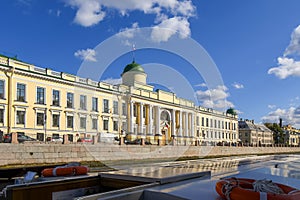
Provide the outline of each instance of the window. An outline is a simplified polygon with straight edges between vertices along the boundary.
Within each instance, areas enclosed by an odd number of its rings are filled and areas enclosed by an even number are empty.
[[[133,112],[135,118],[136,116],[137,118],[137,105],[135,103],[133,106],[133,110],[134,114]]]
[[[118,101],[113,101],[113,114],[118,114],[119,113],[118,110]]]
[[[103,130],[108,130],[108,121],[109,120],[105,119],[103,121]]]
[[[4,99],[4,80],[0,80],[0,99]]]
[[[39,104],[45,104],[45,88],[37,87],[36,99],[36,103]]]
[[[38,126],[43,126],[44,124],[44,113],[37,113],[37,117],[36,115],[37,119],[36,117],[36,122]]]
[[[143,106],[143,118],[146,118],[146,108],[147,107]]]
[[[94,97],[92,99],[92,111],[98,111],[98,98]]]
[[[196,117],[196,123],[198,127],[199,125],[199,116]]]
[[[85,110],[86,110],[86,96],[84,95],[80,95],[80,109]]]
[[[53,114],[52,117],[53,120],[52,125],[54,127],[59,127],[59,115],[57,114]]]
[[[4,109],[0,109],[0,123],[4,123]]]
[[[103,99],[103,113],[109,113],[109,100],[105,99]]]
[[[95,129],[96,130],[98,126],[97,127],[98,121],[97,119],[92,119],[92,129]]]
[[[67,128],[73,128],[73,116],[67,116]]]
[[[81,129],[85,129],[86,127],[86,117],[80,117],[80,127]]]
[[[25,102],[25,88],[26,88],[25,84],[17,83],[17,101],[20,101]]]
[[[68,91],[67,96],[67,108],[74,108],[74,94],[73,93],[69,93]]]
[[[122,115],[125,116],[126,116],[127,113],[126,110],[127,112],[126,107],[126,103],[122,103]]]
[[[25,124],[25,111],[17,111],[17,116],[16,123],[19,124]]]
[[[204,117],[202,117],[202,126],[206,126],[204,124]]]
[[[52,103],[53,106],[59,106],[60,104],[60,92],[57,90],[53,90]]]
[[[209,120],[210,119],[206,118],[206,127],[210,126],[209,125]]]
[[[114,131],[118,131],[118,121],[113,121],[113,129]]]

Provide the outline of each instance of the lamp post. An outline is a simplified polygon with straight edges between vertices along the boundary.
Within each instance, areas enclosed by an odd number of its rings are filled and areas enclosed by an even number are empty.
[[[45,144],[47,141],[47,124],[46,126],[47,122],[47,112],[45,109],[44,118],[44,125],[45,139]]]

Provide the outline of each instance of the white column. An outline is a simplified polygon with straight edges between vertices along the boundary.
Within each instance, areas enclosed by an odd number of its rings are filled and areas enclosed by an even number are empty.
[[[151,134],[153,134],[152,129],[153,125],[152,127],[153,123],[152,114],[152,110],[153,106],[151,105],[149,105],[149,112],[148,113],[149,117],[148,115],[149,119],[148,124],[149,130],[149,134],[153,135]]]
[[[189,126],[188,121],[188,114],[189,113],[185,112],[185,136],[186,136],[190,135],[188,133],[188,124]]]
[[[175,111],[173,108],[172,113],[172,120],[171,127],[172,125],[171,131],[171,135],[175,136],[176,121],[175,120]]]
[[[195,116],[192,112],[191,117],[191,127],[190,132],[191,130],[191,136],[194,137],[195,135],[194,134],[194,130],[195,126],[194,125],[194,121],[195,119],[194,118]]]
[[[183,116],[182,111],[179,111],[179,124],[180,122],[179,129],[179,136],[182,136],[183,124],[183,118],[182,120]]]
[[[144,121],[143,116],[143,103],[140,103],[140,117],[139,115],[140,119],[140,133],[143,134]]]
[[[155,120],[156,120],[155,124],[156,128],[156,134],[161,134],[160,131],[160,108],[158,105],[156,108],[156,116]]]
[[[129,132],[132,133],[134,132],[134,127],[133,129],[134,123],[134,106],[133,101],[130,101],[130,124],[129,122],[130,126]]]

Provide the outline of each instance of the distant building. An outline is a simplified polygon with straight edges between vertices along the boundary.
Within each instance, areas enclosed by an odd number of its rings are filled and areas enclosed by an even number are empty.
[[[300,131],[300,130],[295,128],[290,125],[286,125],[282,127],[283,131],[284,140],[284,144],[293,145],[293,146],[297,146],[299,145]]]
[[[0,129],[7,133],[16,132],[23,133],[43,141],[48,137],[68,135],[70,141],[76,141],[80,137],[114,134],[115,136],[126,135],[130,140],[143,139],[155,142],[160,139],[164,145],[174,140],[179,144],[194,144],[227,142],[234,143],[238,142],[238,124],[237,115],[231,110],[227,113],[193,105],[194,102],[176,96],[176,94],[161,90],[154,91],[153,86],[146,84],[147,75],[141,65],[134,62],[126,65],[122,74],[122,85],[113,85],[103,82],[99,82],[69,74],[39,67],[0,55]]]
[[[238,120],[239,128],[239,137],[242,143],[248,145],[255,145],[253,146],[259,145],[257,146],[264,145],[269,145],[273,144],[273,135],[272,131],[262,124],[256,124],[255,125],[254,120],[240,120],[239,122]]]

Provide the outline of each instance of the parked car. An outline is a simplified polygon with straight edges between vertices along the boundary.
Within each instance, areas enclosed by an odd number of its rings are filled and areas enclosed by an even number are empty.
[[[25,142],[26,141],[36,141],[36,139],[30,137],[20,133],[17,133],[18,136],[17,137],[18,142],[21,143]],[[6,143],[11,143],[11,133],[9,134],[5,134],[3,137],[3,142]]]
[[[125,144],[134,144],[141,145],[142,143],[142,139],[136,139],[132,141],[125,140]],[[145,145],[151,145],[151,142],[150,142],[146,140],[145,143]]]
[[[80,138],[76,141],[79,142],[88,143],[92,143],[93,142],[92,138],[88,138],[86,137],[84,138]]]
[[[53,136],[51,139],[52,142],[63,142],[63,138],[59,136]]]

